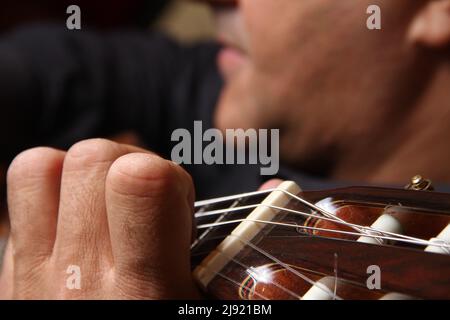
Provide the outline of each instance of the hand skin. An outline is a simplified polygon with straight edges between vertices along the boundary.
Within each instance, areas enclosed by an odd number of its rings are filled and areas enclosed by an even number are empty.
[[[190,246],[194,231],[193,212],[194,190],[191,178],[182,168],[147,151],[131,146],[100,139],[81,141],[65,152],[48,148],[37,148],[26,151],[17,156],[9,168],[7,176],[9,209],[11,229],[0,279],[0,299],[194,299],[200,297],[190,271]],[[66,272],[70,265],[80,266],[81,275],[81,289],[67,289],[66,283],[69,276]]]

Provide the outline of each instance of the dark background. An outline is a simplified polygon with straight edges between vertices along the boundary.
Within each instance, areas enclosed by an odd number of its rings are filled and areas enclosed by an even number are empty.
[[[160,14],[165,7],[169,4],[170,0],[111,0],[107,1],[91,0],[42,0],[38,1],[34,0],[8,0],[2,2],[2,8],[0,12],[0,31],[4,31],[21,24],[39,22],[63,22],[66,18],[66,8],[70,5],[79,5],[82,9],[82,15],[83,27],[103,29],[113,29],[125,27],[147,28],[152,21]]]

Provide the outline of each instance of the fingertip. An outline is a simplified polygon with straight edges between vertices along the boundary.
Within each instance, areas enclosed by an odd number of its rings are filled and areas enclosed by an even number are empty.
[[[260,191],[277,188],[283,181],[284,180],[278,179],[272,179],[266,182],[263,185],[262,184],[258,190]]]
[[[64,160],[65,152],[56,149],[45,147],[37,147],[22,152],[15,157],[11,163],[7,171],[7,182],[8,186],[14,185],[17,183],[28,182],[28,179],[37,179],[42,178],[48,175],[56,174],[60,174]]]
[[[193,183],[191,177],[178,165],[170,161],[164,159],[154,154],[146,153],[130,153],[119,158],[114,162],[109,171],[107,178],[107,184],[116,192],[125,195],[131,195],[143,197],[150,196],[154,197],[165,196],[169,193],[175,192],[184,194],[188,198],[194,198],[192,190]]]

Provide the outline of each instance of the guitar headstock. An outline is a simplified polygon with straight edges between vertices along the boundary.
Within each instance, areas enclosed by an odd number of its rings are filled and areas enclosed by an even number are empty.
[[[285,182],[275,189],[198,203],[200,210],[196,215],[200,236],[193,246],[194,276],[205,292],[218,299],[430,299],[450,298],[450,195],[436,192],[360,187],[310,192],[302,192],[294,182]]]

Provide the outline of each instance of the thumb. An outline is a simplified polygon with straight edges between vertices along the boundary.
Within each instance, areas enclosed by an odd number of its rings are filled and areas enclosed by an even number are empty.
[[[190,176],[180,167],[171,161],[167,161],[153,154],[133,153],[121,157],[111,166],[106,181],[105,194],[109,228],[113,253],[116,282],[122,293],[139,298],[170,299],[197,298],[197,291],[192,279],[190,261],[190,245],[192,236],[194,189]]]

